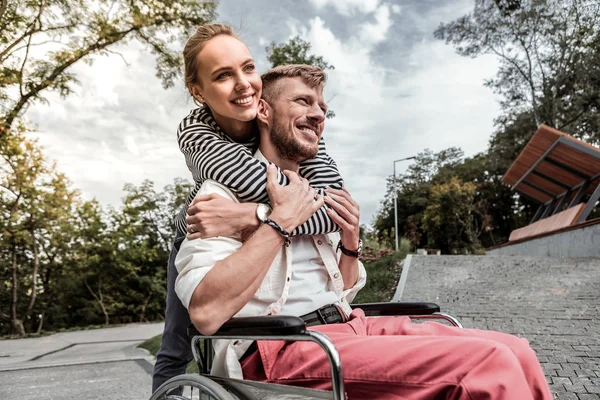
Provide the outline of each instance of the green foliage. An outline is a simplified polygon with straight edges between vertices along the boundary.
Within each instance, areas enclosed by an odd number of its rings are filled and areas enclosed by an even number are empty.
[[[78,196],[77,192],[69,189],[69,183],[65,176],[57,172],[55,166],[46,162],[36,141],[26,138],[23,125],[0,142],[0,229],[3,239],[0,243],[0,280],[3,284],[0,293],[2,307],[0,311],[0,321],[9,322],[11,333],[24,334],[25,330],[23,323],[31,317],[37,299],[43,290],[42,284],[46,271],[46,262],[55,263],[60,256],[59,252],[47,251],[51,246],[64,247],[61,242],[69,231],[69,220],[72,210],[72,204]]]
[[[13,132],[0,145],[0,214],[0,227],[3,239],[0,244],[0,333],[20,334],[88,325],[150,321],[163,318],[167,261],[175,229],[172,211],[181,209],[185,199],[181,194],[189,192],[190,184],[179,179],[158,193],[149,180],[138,186],[126,185],[123,203],[119,209],[104,210],[96,201],[82,201],[77,192],[71,189],[68,180],[46,161],[37,143],[27,138],[25,134]]]
[[[267,58],[273,67],[289,64],[306,64],[320,67],[324,70],[330,69],[334,69],[334,67],[323,60],[323,57],[309,54],[311,47],[309,42],[303,40],[300,36],[296,36],[288,41],[287,43],[279,44],[273,42],[266,48],[267,54]]]
[[[152,355],[156,356],[156,355],[160,348],[162,341],[162,335],[157,335],[147,340],[139,345],[138,346],[138,347],[143,348],[149,351]]]
[[[395,291],[400,276],[401,270],[400,262],[406,257],[406,253],[400,251],[384,257],[376,261],[372,262],[364,263],[368,278],[366,286],[359,292],[353,302],[354,303],[386,302],[391,300]]]
[[[179,53],[170,48],[171,43],[185,40],[192,29],[214,19],[216,3],[211,1],[201,2],[194,0],[140,0],[100,2],[88,0],[32,0],[1,2],[5,6],[0,14],[0,100],[3,106],[0,116],[0,139],[11,129],[16,118],[34,101],[44,101],[44,93],[50,91],[58,92],[62,96],[70,95],[77,80],[69,68],[80,61],[91,62],[93,56],[111,53],[116,44],[137,40],[156,56],[157,64],[156,74],[165,87],[170,87],[181,71],[182,60]]]
[[[430,203],[425,210],[423,217],[423,222],[425,229],[428,233],[428,247],[441,249],[443,253],[450,254],[474,253],[479,246],[474,230],[475,197],[476,185],[472,183],[466,183],[453,176],[447,183],[435,184],[430,187]]]
[[[442,23],[434,33],[435,37],[453,45],[458,54],[470,57],[491,54],[498,58],[500,65],[497,75],[485,83],[501,98],[502,114],[495,120],[496,126],[486,152],[464,159],[457,148],[450,153],[449,162],[443,162],[437,154],[420,155],[406,174],[388,181],[388,191],[373,225],[380,243],[390,243],[393,238],[393,200],[395,191],[398,198],[398,220],[399,234],[410,239],[416,247],[435,246],[450,252],[477,252],[476,242],[487,248],[505,242],[513,230],[527,224],[539,205],[517,195],[500,180],[542,122],[591,143],[600,143],[600,97],[597,89],[600,83],[600,3],[575,0],[474,0],[475,6],[472,12],[448,23]],[[450,189],[455,176],[459,181],[474,183],[475,191],[469,201],[470,211],[458,209],[459,215],[470,215],[473,221],[471,231],[457,243],[439,236],[441,231],[448,235],[455,234],[448,230],[449,210],[439,204],[434,187]],[[463,223],[457,215],[456,228]]]
[[[286,43],[277,44],[273,42],[266,48],[267,58],[271,64],[271,67],[275,67],[280,65],[295,64],[304,64],[316,66],[321,68],[324,70],[331,69],[335,69],[334,66],[325,62],[322,56],[317,56],[310,54],[311,44],[303,39],[299,36],[295,36]],[[327,118],[331,118],[335,117],[335,112],[329,108],[326,115]]]

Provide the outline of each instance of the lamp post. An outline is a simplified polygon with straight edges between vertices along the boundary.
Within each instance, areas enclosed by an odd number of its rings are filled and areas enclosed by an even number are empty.
[[[396,176],[396,163],[402,161],[411,160],[417,158],[414,156],[404,158],[393,161],[393,172],[394,194],[394,217],[395,239],[395,251],[398,252],[398,227],[397,204],[397,199]]]

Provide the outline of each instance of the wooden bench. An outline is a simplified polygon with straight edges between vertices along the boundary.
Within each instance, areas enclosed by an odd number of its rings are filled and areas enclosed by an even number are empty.
[[[518,240],[538,235],[552,232],[575,224],[586,206],[585,202],[551,216],[537,221],[524,227],[512,231],[509,238],[509,242]]]

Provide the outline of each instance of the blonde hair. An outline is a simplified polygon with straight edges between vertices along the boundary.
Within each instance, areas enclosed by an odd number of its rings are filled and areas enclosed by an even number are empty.
[[[220,35],[225,35],[233,37],[239,40],[231,27],[223,24],[207,24],[199,26],[196,31],[187,41],[183,51],[184,67],[184,79],[186,87],[193,98],[192,86],[199,83],[197,76],[197,72],[199,66],[197,58],[198,54],[209,40]]]
[[[327,77],[325,72],[319,67],[303,64],[291,64],[289,65],[283,65],[272,68],[261,76],[263,85],[262,92],[262,97],[268,104],[272,105],[275,100],[281,95],[280,85],[277,83],[283,78],[288,78],[299,77],[312,88],[317,87],[321,87],[325,84]]]

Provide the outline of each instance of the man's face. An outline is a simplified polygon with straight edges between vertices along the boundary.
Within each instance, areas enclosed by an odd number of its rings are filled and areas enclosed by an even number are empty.
[[[279,84],[281,94],[273,105],[273,127],[271,133],[271,139],[279,154],[282,158],[299,162],[316,157],[318,146],[324,127],[326,107],[322,92],[322,86],[312,88],[299,77],[283,78]]]

